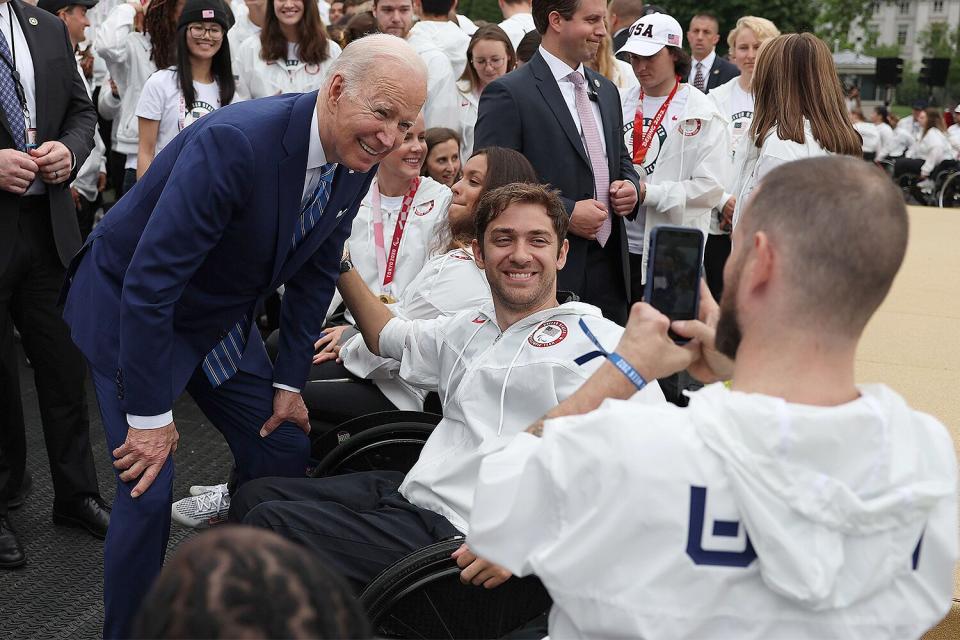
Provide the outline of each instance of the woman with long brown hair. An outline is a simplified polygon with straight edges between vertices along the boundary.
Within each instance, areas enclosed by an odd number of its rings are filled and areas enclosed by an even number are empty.
[[[851,123],[846,107],[844,93],[839,81],[830,50],[822,40],[809,33],[779,35],[764,43],[759,52],[753,77],[754,112],[750,129],[737,146],[734,155],[736,173],[739,177],[735,194],[737,198],[733,220],[734,226],[754,187],[770,171],[781,164],[805,158],[834,154],[862,157],[861,139]]]
[[[122,192],[128,191],[136,181],[139,146],[139,124],[136,109],[143,87],[150,76],[159,69],[164,69],[176,65],[177,49],[177,24],[185,0],[153,0],[146,8],[141,4],[132,2],[120,4],[113,9],[98,29],[94,44],[95,50],[104,60],[121,97],[120,112],[115,151],[127,155]]]
[[[467,48],[467,63],[463,73],[457,84],[460,112],[460,132],[462,140],[461,154],[464,158],[469,157],[473,149],[474,128],[477,120],[479,99],[483,90],[490,82],[511,71],[516,67],[516,54],[507,34],[498,25],[490,24],[481,27],[474,33]]]
[[[332,63],[341,53],[341,47],[330,39],[322,22],[317,4],[312,0],[268,0],[265,23],[259,38],[248,38],[241,46],[235,60],[235,70],[237,77],[237,95],[242,99],[263,97],[283,93],[312,91],[320,88]]]

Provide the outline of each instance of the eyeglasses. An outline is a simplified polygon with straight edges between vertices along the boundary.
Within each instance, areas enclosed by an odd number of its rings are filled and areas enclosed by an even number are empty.
[[[505,63],[506,58],[497,56],[489,58],[473,58],[473,64],[478,67],[484,67],[488,65],[495,67],[498,67]]]
[[[224,32],[221,26],[217,25],[205,27],[201,25],[190,25],[188,28],[188,32],[191,37],[195,39],[200,39],[206,36],[207,37],[212,40],[220,40],[223,38]]]

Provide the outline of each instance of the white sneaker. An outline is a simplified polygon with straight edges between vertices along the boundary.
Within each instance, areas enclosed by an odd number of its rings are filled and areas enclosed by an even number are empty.
[[[190,528],[202,529],[222,523],[226,521],[230,505],[230,496],[228,492],[212,491],[206,493],[181,499],[172,504],[171,513],[173,521],[182,526]]]
[[[227,483],[215,485],[192,485],[189,490],[189,494],[192,496],[198,496],[205,493],[216,492],[227,493]]]

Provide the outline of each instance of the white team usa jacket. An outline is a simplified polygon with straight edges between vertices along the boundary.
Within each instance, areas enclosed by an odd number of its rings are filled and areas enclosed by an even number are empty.
[[[248,37],[232,57],[234,65],[233,71],[236,79],[236,91],[239,98],[244,100],[271,96],[283,93],[304,93],[320,89],[333,63],[339,56],[342,51],[337,43],[328,38],[328,58],[319,65],[301,63],[289,69],[281,61],[267,62],[260,57],[261,49],[260,37]]]
[[[834,407],[793,404],[772,396],[731,391],[719,383],[692,394],[689,408],[609,400],[589,414],[546,421],[543,439],[524,434],[482,462],[468,542],[474,552],[521,575],[536,573],[552,595],[551,638],[633,638],[681,640],[895,640],[916,639],[944,616],[950,607],[957,554],[957,462],[949,433],[936,419],[910,409],[902,398],[883,385],[863,385],[859,399]]]
[[[450,315],[469,309],[476,309],[491,301],[491,294],[484,272],[477,266],[470,248],[458,248],[431,259],[403,292],[397,303],[390,307],[395,316],[410,320],[419,319],[427,320]],[[427,391],[413,386],[399,377],[399,363],[395,360],[374,355],[366,346],[361,335],[357,334],[345,343],[339,353],[345,367],[359,377],[372,380],[385,396],[401,410],[422,410]]]
[[[643,168],[635,165],[642,180],[646,182],[646,197],[642,205],[646,212],[645,218],[638,216],[636,221],[628,221],[627,225],[643,224],[643,274],[646,270],[650,231],[658,225],[678,225],[699,229],[706,235],[709,231],[711,212],[721,200],[730,169],[730,145],[726,119],[707,96],[686,84],[682,84],[677,94],[686,93],[685,115],[678,122],[670,124],[665,140],[661,141],[654,172],[645,177]],[[624,122],[624,138],[628,153],[633,154],[633,125],[639,98],[640,86],[621,91],[621,100]],[[649,151],[654,153],[654,144]]]
[[[443,515],[460,531],[467,533],[477,475],[482,457],[502,447],[579,388],[604,361],[577,324],[582,317],[607,351],[613,351],[624,329],[602,317],[596,306],[573,302],[532,314],[501,332],[496,322],[492,303],[452,316],[426,321],[391,320],[381,332],[379,344],[381,355],[400,361],[400,376],[412,385],[440,393],[444,417],[429,438],[417,462],[406,477],[399,490],[413,504]],[[635,396],[642,403],[664,403],[664,397],[657,384],[652,382]]]
[[[399,299],[408,285],[421,271],[431,255],[431,250],[437,239],[437,235],[445,223],[452,192],[448,187],[424,175],[413,199],[400,243],[393,282],[394,296]],[[351,259],[357,271],[374,295],[380,295],[382,286],[377,264],[372,209],[372,189],[376,179],[371,184],[371,189],[364,197],[352,225],[351,234],[347,242]],[[394,216],[391,224],[385,213],[383,235],[385,250],[388,256],[399,215]],[[342,302],[339,292],[335,292],[328,311],[328,318]]]

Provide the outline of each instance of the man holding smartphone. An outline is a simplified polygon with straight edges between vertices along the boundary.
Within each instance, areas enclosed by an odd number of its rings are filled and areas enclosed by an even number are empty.
[[[689,408],[641,406],[626,400],[636,386],[615,367],[604,365],[582,388],[481,465],[467,542],[477,554],[519,575],[536,573],[554,598],[549,634],[554,637],[766,638],[775,637],[918,638],[950,609],[957,548],[957,463],[949,433],[935,418],[912,410],[900,396],[884,385],[855,385],[854,358],[863,329],[886,296],[906,252],[908,221],[902,196],[882,171],[858,159],[838,156],[795,161],[771,171],[759,185],[735,231],[719,309],[702,284],[701,321],[673,322],[672,329],[694,340],[680,348],[667,335],[669,320],[646,304],[636,305],[617,350],[648,381],[686,367],[699,379],[716,382],[693,395]],[[871,195],[857,200],[844,197],[851,192]],[[719,381],[732,378],[732,391]]]

